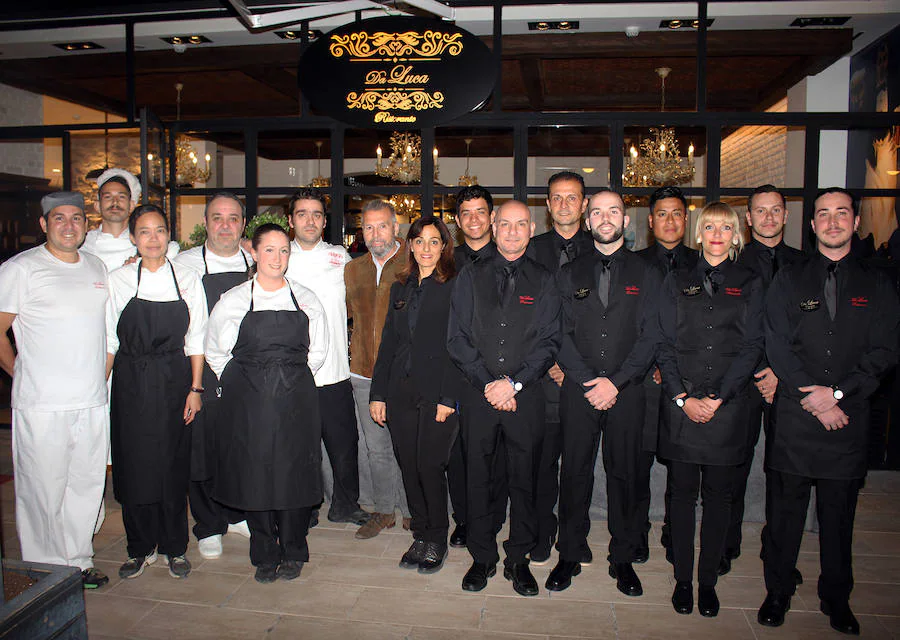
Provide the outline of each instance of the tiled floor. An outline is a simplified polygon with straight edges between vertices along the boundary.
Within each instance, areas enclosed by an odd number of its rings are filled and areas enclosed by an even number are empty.
[[[232,535],[224,537],[225,555],[219,560],[202,560],[193,539],[188,555],[195,569],[185,581],[172,579],[160,561],[135,580],[118,580],[117,567],[126,559],[120,510],[110,496],[105,524],[95,539],[96,564],[112,578],[109,586],[85,594],[91,638],[140,638],[179,639],[261,638],[467,640],[495,640],[567,638],[711,638],[731,640],[773,638],[839,638],[818,609],[815,586],[818,571],[817,536],[805,535],[799,566],[805,578],[783,628],[769,629],[756,624],[756,611],[765,596],[759,552],[759,524],[745,524],[744,551],[718,589],[723,608],[716,619],[675,614],[669,602],[673,586],[672,571],[656,545],[647,564],[637,567],[646,594],[641,598],[629,598],[619,594],[602,561],[608,539],[605,523],[596,521],[590,540],[597,561],[578,576],[568,591],[551,594],[542,588],[538,598],[519,598],[500,574],[491,580],[486,591],[476,594],[461,592],[460,581],[470,562],[467,552],[453,549],[443,570],[429,577],[397,568],[397,562],[412,538],[398,527],[365,542],[354,539],[354,527],[323,522],[310,533],[311,560],[298,581],[261,586],[253,580],[246,539]],[[854,543],[856,584],[851,603],[860,620],[863,638],[900,638],[900,472],[873,472],[860,499]],[[0,486],[5,554],[17,558],[12,482]],[[9,473],[9,431],[0,431],[0,473]],[[555,562],[555,556],[548,565],[533,568],[541,585]],[[659,531],[656,525],[651,538],[658,542]]]

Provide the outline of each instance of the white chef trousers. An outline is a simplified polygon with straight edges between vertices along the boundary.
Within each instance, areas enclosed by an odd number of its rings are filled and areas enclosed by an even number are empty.
[[[84,570],[93,566],[92,538],[102,502],[109,451],[109,414],[107,404],[86,409],[52,412],[14,409],[12,413],[12,434],[17,528],[23,560],[43,563],[76,566]]]

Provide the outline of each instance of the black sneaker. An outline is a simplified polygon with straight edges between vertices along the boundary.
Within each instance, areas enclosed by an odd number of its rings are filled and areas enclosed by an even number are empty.
[[[191,565],[184,555],[177,556],[169,556],[168,559],[169,572],[170,576],[177,579],[185,578],[191,573]]]
[[[293,560],[283,560],[278,566],[276,572],[276,578],[284,580],[294,580],[300,576],[304,563],[303,561]]]
[[[276,575],[277,565],[271,564],[273,565],[261,565],[257,567],[254,578],[257,582],[265,584],[276,582]]]
[[[150,555],[129,558],[126,562],[121,565],[118,572],[120,578],[125,579],[129,579],[139,577],[143,572],[145,567],[156,562],[158,556],[155,549]]]
[[[108,583],[109,579],[106,575],[95,568],[91,567],[82,571],[82,584],[84,589],[96,589]]]

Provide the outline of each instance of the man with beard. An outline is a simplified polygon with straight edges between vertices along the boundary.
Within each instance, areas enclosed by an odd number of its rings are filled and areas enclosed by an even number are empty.
[[[584,181],[581,175],[568,171],[562,171],[549,177],[546,204],[552,223],[550,230],[533,238],[528,249],[529,255],[552,273],[556,273],[561,266],[584,254],[592,252],[591,235],[581,228],[583,215],[587,204]],[[559,461],[562,444],[559,414],[560,388],[564,380],[564,374],[558,363],[554,363],[542,380],[545,397],[545,436],[538,476],[536,503],[539,522],[538,543],[530,554],[530,561],[536,565],[544,565],[549,559],[557,531],[557,521],[554,510],[559,494]],[[587,565],[592,559],[591,551],[586,541],[579,557]]]
[[[817,246],[815,255],[780,270],[773,280],[766,303],[766,353],[779,384],[776,391],[773,436],[767,452],[769,491],[767,548],[764,567],[767,596],[758,613],[758,621],[765,626],[781,626],[795,589],[793,572],[799,553],[812,484],[816,485],[821,572],[817,586],[821,611],[830,617],[831,627],[843,633],[859,635],[859,624],[848,605],[852,586],[852,536],[858,493],[866,474],[869,397],[878,387],[879,377],[896,364],[900,326],[900,304],[889,277],[851,254],[851,239],[859,223],[857,203],[846,189],[834,187],[821,191],[816,198],[811,223]]]
[[[325,362],[314,374],[318,395],[322,428],[322,437],[332,470],[333,484],[328,521],[364,525],[370,516],[359,507],[358,433],[350,374],[347,337],[347,312],[344,277],[345,266],[351,258],[342,246],[328,244],[322,237],[326,222],[326,197],[318,188],[308,187],[295,192],[289,203],[289,222],[294,234],[286,276],[312,290],[325,308],[329,337],[329,347]],[[313,521],[319,517],[315,511]]]
[[[683,244],[688,214],[687,201],[681,190],[674,186],[663,186],[650,195],[648,224],[654,238],[654,243],[637,253],[659,269],[665,275],[681,267],[692,268],[697,262],[699,254]],[[640,505],[636,514],[643,526],[642,542],[636,553],[634,562],[645,563],[649,557],[648,533],[650,529],[649,512],[651,497],[650,484],[652,467],[656,458],[656,449],[660,414],[659,410],[661,399],[659,370],[654,366],[644,384],[647,393],[646,414],[644,422],[643,451],[643,463],[639,471]],[[672,562],[668,511],[669,491],[667,486],[665,497],[665,516],[662,530],[661,543],[666,550],[666,559]]]
[[[399,506],[402,512],[404,528],[409,528],[409,514],[399,468],[393,449],[390,432],[373,421],[369,412],[371,381],[390,300],[390,290],[398,272],[404,269],[406,262],[406,253],[398,237],[399,227],[393,205],[383,200],[374,200],[364,204],[361,215],[363,235],[369,254],[357,257],[347,264],[344,271],[347,310],[353,324],[350,343],[350,375],[360,428],[360,441],[363,447],[360,472],[364,478],[369,477],[375,511],[356,533],[358,539],[367,539],[376,536],[384,529],[395,527],[395,510]]]
[[[748,198],[746,221],[751,233],[751,240],[739,255],[737,263],[749,268],[760,277],[767,292],[778,269],[803,259],[802,252],[784,244],[784,230],[788,215],[784,195],[769,183],[755,188]],[[760,429],[764,424],[766,435],[771,431],[771,408],[778,382],[764,356],[754,375],[758,393],[751,393],[748,410],[749,430],[748,457],[738,470],[735,478],[730,524],[723,558],[719,570],[720,576],[730,572],[732,560],[740,556],[745,493],[753,459],[754,450],[760,434]],[[765,548],[765,532],[764,528],[763,544]]]
[[[249,528],[242,513],[214,501],[211,496],[215,480],[215,451],[217,395],[218,380],[209,366],[205,364],[203,376],[203,410],[197,414],[191,425],[191,475],[188,494],[191,513],[195,521],[193,532],[198,540],[198,549],[202,557],[214,560],[222,555],[222,536],[228,532],[249,537]],[[223,191],[215,194],[208,200],[204,212],[204,224],[207,234],[205,242],[178,255],[173,262],[190,268],[200,276],[206,297],[208,312],[212,310],[223,293],[247,280],[253,259],[240,245],[246,221],[244,203],[233,193]]]
[[[608,507],[610,576],[617,580],[617,588],[627,596],[642,596],[642,585],[631,564],[642,539],[642,524],[636,516],[645,398],[643,379],[655,356],[658,339],[657,299],[662,278],[658,270],[624,247],[623,232],[629,221],[621,195],[604,188],[589,199],[586,222],[593,238],[594,250],[561,267],[557,280],[563,307],[563,337],[558,359],[565,374],[561,392],[560,413],[562,428],[562,466],[560,480],[560,560],[546,581],[547,590],[562,591],[570,586],[572,577],[581,573],[581,552],[586,544],[588,515],[594,483],[594,468],[602,436]]]
[[[101,224],[98,228],[88,231],[81,250],[96,256],[102,260],[109,271],[122,266],[129,260],[136,256],[136,251],[128,232],[128,218],[140,200],[142,191],[140,183],[134,175],[124,169],[112,168],[103,172],[97,179],[98,191],[95,207],[101,218]],[[167,257],[171,259],[177,255],[180,249],[177,242],[170,240],[167,251]]]

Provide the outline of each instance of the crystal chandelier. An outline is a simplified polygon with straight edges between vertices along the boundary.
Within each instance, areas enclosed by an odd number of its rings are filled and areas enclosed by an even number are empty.
[[[421,182],[421,136],[406,132],[402,133],[392,132],[390,139],[390,148],[391,152],[386,165],[383,160],[383,152],[379,144],[376,150],[376,163],[375,174],[402,183]],[[438,159],[438,151],[436,146],[433,150],[434,166],[434,179],[437,180],[439,172]]]
[[[693,143],[689,146],[686,160],[680,156],[678,142],[673,128],[661,127],[650,129],[651,137],[640,142],[640,152],[633,144],[630,148],[630,157],[626,159],[622,183],[627,187],[653,187],[677,185],[692,182],[695,172]],[[661,111],[665,111],[665,80],[671,69],[666,67],[660,67],[655,70],[660,77],[662,90]]]
[[[459,177],[458,186],[465,187],[473,186],[478,184],[478,178],[469,174],[470,150],[470,146],[473,139],[471,138],[465,138],[464,140],[466,144],[466,166],[465,173]]]
[[[395,210],[398,215],[408,218],[409,222],[413,222],[420,217],[420,204],[418,195],[404,194],[396,194],[390,197],[389,202],[393,205]]]
[[[324,142],[318,139],[315,143],[317,150],[317,176],[311,180],[310,186],[320,188],[326,188],[331,186],[330,178],[323,177],[321,173],[321,149]]]
[[[199,164],[199,159],[188,137],[184,135],[178,135],[175,140],[175,157],[176,183],[180,186],[191,186],[196,182],[206,183],[210,176],[210,154],[205,154],[205,163],[202,168]],[[180,82],[175,84],[177,95],[177,103],[176,120],[180,122],[181,94],[184,85]]]

